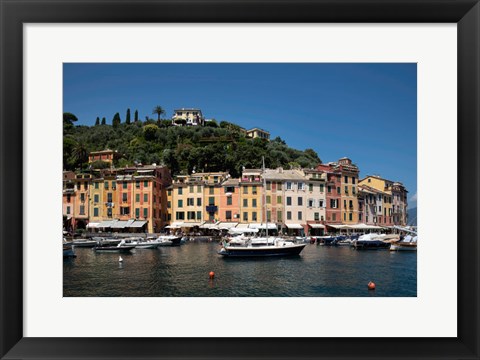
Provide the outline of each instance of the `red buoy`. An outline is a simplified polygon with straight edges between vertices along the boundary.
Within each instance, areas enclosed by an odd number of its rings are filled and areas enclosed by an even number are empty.
[[[375,290],[376,285],[371,280],[368,284],[368,289],[371,290]]]
[[[212,270],[209,274],[209,278],[212,279],[214,279],[215,274]]]

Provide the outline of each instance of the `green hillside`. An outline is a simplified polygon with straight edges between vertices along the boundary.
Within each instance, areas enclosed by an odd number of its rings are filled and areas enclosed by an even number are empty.
[[[74,114],[64,113],[63,161],[65,170],[79,170],[87,168],[88,152],[108,149],[117,150],[122,156],[114,166],[120,167],[137,163],[148,164],[163,164],[169,167],[173,174],[190,173],[194,169],[198,172],[229,171],[233,177],[239,177],[243,168],[261,168],[261,158],[265,156],[265,166],[271,168],[281,167],[288,168],[297,166],[306,167],[313,167],[322,162],[315,151],[309,148],[303,151],[290,148],[279,136],[270,141],[246,138],[238,125],[224,121],[219,124],[212,122],[205,126],[171,126],[169,120],[156,120],[135,121],[130,124],[114,122],[115,125],[102,124],[97,120],[98,125],[90,126],[76,126]]]

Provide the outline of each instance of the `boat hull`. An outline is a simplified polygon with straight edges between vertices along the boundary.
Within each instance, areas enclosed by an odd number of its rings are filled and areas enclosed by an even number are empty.
[[[97,252],[129,252],[136,247],[134,246],[104,246],[98,247],[98,246],[93,249]]]
[[[225,257],[279,257],[292,256],[299,255],[306,245],[307,244],[300,244],[292,246],[269,246],[253,247],[231,246],[223,247],[218,253]]]
[[[360,250],[369,250],[386,249],[390,248],[391,243],[386,243],[382,241],[378,240],[366,240],[364,241],[360,240],[356,240],[358,241],[354,241],[353,245],[355,249]]]
[[[390,249],[390,251],[417,251],[417,244],[412,244],[408,243],[404,244],[400,244],[396,243],[398,244],[391,244]]]

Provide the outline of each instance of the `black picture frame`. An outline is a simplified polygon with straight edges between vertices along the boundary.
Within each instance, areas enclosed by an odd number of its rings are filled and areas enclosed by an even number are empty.
[[[86,0],[64,1],[42,0],[32,1],[0,0],[1,31],[0,166],[0,356],[4,359],[128,359],[214,359],[218,358],[285,359],[327,358],[346,359],[354,358],[417,359],[479,359],[479,193],[479,128],[480,6],[477,0],[356,0],[265,0],[255,1],[221,0],[158,0],[92,1]],[[119,23],[132,23],[181,22],[242,22],[349,23],[458,23],[458,175],[449,167],[448,176],[458,176],[458,338],[452,338],[220,338],[23,338],[23,207],[23,126],[22,122],[23,106],[23,23]]]

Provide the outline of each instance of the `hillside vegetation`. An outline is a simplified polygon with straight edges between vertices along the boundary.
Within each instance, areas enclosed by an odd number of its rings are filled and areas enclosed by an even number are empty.
[[[201,172],[227,171],[234,177],[239,177],[243,168],[260,168],[263,155],[265,158],[265,166],[269,168],[313,167],[322,162],[313,149],[297,150],[289,147],[281,138],[277,137],[270,141],[246,138],[239,129],[238,125],[227,122],[212,122],[206,126],[171,126],[168,120],[147,120],[143,122],[138,120],[130,123],[113,122],[113,125],[103,124],[98,121],[95,126],[75,126],[76,116],[65,112],[64,117],[63,162],[65,170],[82,170],[88,167],[88,152],[108,149],[117,150],[121,157],[114,166],[120,167],[137,164],[162,164],[168,166],[173,174]]]

